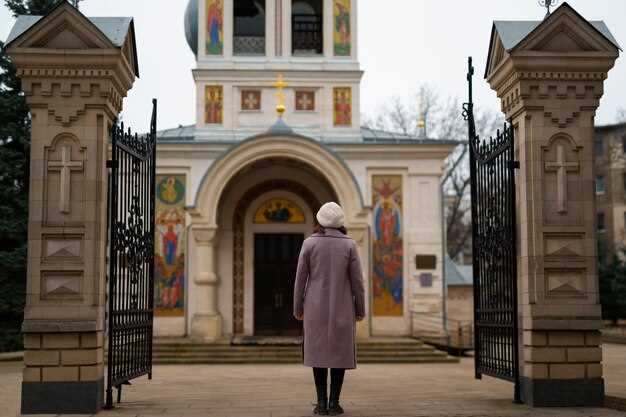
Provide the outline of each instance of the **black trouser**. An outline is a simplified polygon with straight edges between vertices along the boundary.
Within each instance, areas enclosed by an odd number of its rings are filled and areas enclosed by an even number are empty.
[[[345,369],[336,368],[332,368],[330,373],[331,375],[331,397],[334,392],[338,397],[341,392],[342,385],[344,380],[345,373]],[[327,385],[328,375],[328,368],[313,368],[313,372],[314,376],[315,384],[318,389],[326,389]]]

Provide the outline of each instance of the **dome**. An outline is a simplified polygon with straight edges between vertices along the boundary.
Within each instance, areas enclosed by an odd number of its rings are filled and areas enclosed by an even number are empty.
[[[187,42],[192,52],[197,56],[198,48],[198,0],[189,0],[188,4],[186,8],[184,20],[185,20],[185,34]]]

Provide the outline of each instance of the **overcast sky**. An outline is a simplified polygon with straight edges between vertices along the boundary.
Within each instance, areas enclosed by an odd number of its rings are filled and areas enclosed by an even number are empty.
[[[359,55],[362,68],[365,72],[361,90],[361,113],[374,116],[377,109],[392,96],[396,95],[407,98],[414,95],[420,83],[429,83],[445,95],[466,96],[466,60],[468,55],[473,55],[476,68],[476,102],[481,106],[499,110],[499,102],[482,77],[487,54],[490,33],[493,20],[541,20],[545,13],[536,0],[449,0],[445,1],[425,0],[359,0]],[[124,103],[124,119],[141,132],[149,126],[150,100],[153,96],[159,99],[159,129],[195,123],[194,98],[195,93],[191,71],[195,64],[194,58],[185,41],[183,19],[187,0],[86,0],[81,3],[81,11],[89,16],[134,16],[137,34],[140,76]],[[622,47],[626,46],[626,0],[570,0],[570,4],[586,18],[592,20],[604,20]],[[626,59],[621,57],[609,76],[596,123],[603,124],[614,122],[619,108],[626,108]],[[5,40],[15,20],[3,4],[0,8],[0,38]]]

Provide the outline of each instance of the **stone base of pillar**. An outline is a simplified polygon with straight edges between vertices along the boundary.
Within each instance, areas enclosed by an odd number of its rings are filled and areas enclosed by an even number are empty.
[[[44,382],[22,382],[21,409],[21,414],[87,414],[89,415],[97,413],[101,409],[104,399],[104,378],[97,381]]]
[[[527,405],[534,407],[602,407],[604,404],[604,396],[605,394],[603,378],[575,379],[533,379],[521,377],[521,391],[522,401]]]
[[[221,317],[218,313],[217,315],[195,315],[192,320],[191,329],[191,336],[193,340],[214,341],[220,339],[222,336],[222,321]]]

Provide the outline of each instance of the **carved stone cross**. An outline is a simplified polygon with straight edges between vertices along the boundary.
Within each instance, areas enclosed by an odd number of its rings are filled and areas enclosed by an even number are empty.
[[[577,172],[580,166],[578,162],[567,162],[565,154],[565,150],[562,145],[558,145],[556,149],[557,153],[557,160],[554,162],[545,162],[545,168],[546,172],[557,172],[557,185],[558,213],[562,214],[567,213],[567,172]]]
[[[48,161],[48,169],[52,171],[60,171],[60,182],[59,205],[59,211],[62,213],[70,213],[70,199],[71,177],[71,171],[79,171],[83,169],[83,161],[71,161],[71,146],[63,146],[61,149],[61,161]]]

